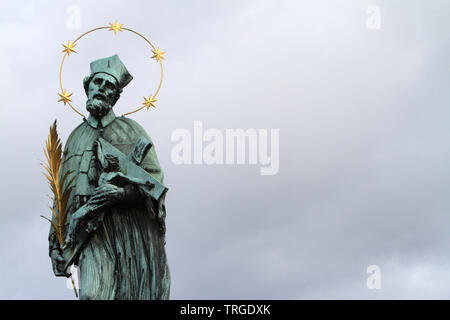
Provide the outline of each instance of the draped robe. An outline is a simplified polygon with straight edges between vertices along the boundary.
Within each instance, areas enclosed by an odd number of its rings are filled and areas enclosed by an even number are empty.
[[[131,299],[135,300],[152,299],[169,299],[170,275],[165,250],[165,226],[164,221],[165,213],[164,198],[158,203],[154,203],[153,207],[148,205],[151,199],[131,202],[123,201],[113,205],[105,210],[103,223],[93,234],[80,255],[77,265],[80,269],[80,299]],[[73,131],[66,142],[63,157],[63,174],[68,170],[73,171],[76,176],[69,202],[70,209],[68,215],[66,228],[70,222],[71,215],[89,199],[98,185],[98,179],[100,174],[94,144],[100,136],[126,155],[130,153],[137,139],[141,136],[151,140],[143,128],[137,122],[125,117],[116,117],[112,110],[99,121],[91,116]],[[139,165],[163,184],[163,175],[153,146]],[[51,227],[49,241],[53,232]]]

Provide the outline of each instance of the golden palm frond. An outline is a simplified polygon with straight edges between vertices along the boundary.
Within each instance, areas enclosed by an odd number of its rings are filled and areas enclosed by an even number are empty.
[[[50,129],[49,135],[45,145],[44,152],[47,162],[43,164],[46,171],[44,174],[48,181],[52,193],[53,207],[50,207],[52,213],[53,219],[50,220],[55,231],[55,234],[60,244],[62,245],[64,241],[65,231],[65,226],[68,209],[68,201],[73,187],[72,186],[75,176],[70,179],[69,178],[71,171],[66,171],[62,177],[61,175],[63,171],[61,167],[62,157],[62,144],[58,136],[56,119]]]
[[[47,162],[43,164],[46,171],[44,174],[48,181],[52,194],[53,207],[49,207],[52,213],[52,219],[49,219],[43,216],[42,217],[50,222],[53,227],[56,237],[61,246],[63,244],[65,236],[65,225],[67,217],[67,212],[69,211],[68,202],[73,186],[72,186],[75,176],[69,179],[69,176],[73,171],[66,171],[60,180],[61,174],[65,171],[61,169],[62,155],[62,144],[58,136],[56,119],[50,129],[49,135],[45,145],[44,152]],[[78,294],[72,276],[71,278],[76,297],[78,297]]]

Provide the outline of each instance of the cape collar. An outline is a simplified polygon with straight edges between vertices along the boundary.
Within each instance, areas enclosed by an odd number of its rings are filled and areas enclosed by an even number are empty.
[[[105,116],[101,118],[100,123],[101,121],[101,126],[104,128],[109,125],[109,124],[115,120],[116,116],[112,109],[105,115]],[[87,120],[87,121],[91,127],[96,128],[98,127],[99,123],[99,122],[96,118],[91,115],[90,114]]]

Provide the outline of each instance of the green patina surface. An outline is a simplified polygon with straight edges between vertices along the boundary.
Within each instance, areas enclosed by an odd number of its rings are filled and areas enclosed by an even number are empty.
[[[147,132],[136,122],[128,118],[115,116],[112,108],[118,100],[123,88],[131,81],[132,77],[116,54],[115,56],[91,62],[91,75],[84,79],[89,117],[72,132],[66,143],[63,158],[63,174],[67,171],[73,171],[76,176],[73,190],[70,197],[66,230],[77,230],[72,237],[72,243],[66,242],[63,253],[51,229],[49,234],[50,252],[54,271],[57,276],[67,276],[65,268],[69,259],[68,252],[81,248],[73,260],[80,267],[80,299],[169,299],[170,275],[165,250],[165,215],[163,173],[159,164],[154,146]],[[119,165],[113,173],[107,171],[103,154],[99,154],[99,141],[103,141],[105,153],[110,152],[115,154],[106,154],[106,159],[115,158]],[[82,228],[75,228],[74,224],[80,224]]]

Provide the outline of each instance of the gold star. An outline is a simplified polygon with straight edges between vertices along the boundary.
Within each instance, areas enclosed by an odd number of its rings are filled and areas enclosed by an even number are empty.
[[[69,40],[67,44],[62,44],[65,49],[61,52],[64,52],[68,54],[70,57],[70,53],[73,52],[77,53],[74,49],[74,48],[76,45],[76,43],[73,43]]]
[[[144,97],[144,101],[145,100],[142,104],[147,107],[147,110],[149,110],[150,106],[152,106],[156,108],[154,104],[154,103],[158,100],[154,99],[153,95],[150,95],[148,98]]]
[[[58,93],[58,94],[60,98],[59,98],[58,102],[63,102],[65,106],[67,104],[65,103],[69,103],[73,100],[71,100],[72,93],[69,93],[65,88],[62,93]]]
[[[152,51],[154,55],[150,58],[155,58],[157,62],[161,60],[162,59],[166,59],[162,56],[166,53],[162,51],[161,51],[159,47],[155,50],[152,50]]]
[[[122,28],[123,24],[119,24],[117,20],[116,21],[114,24],[110,23],[109,22],[110,27],[108,31],[114,31],[114,34],[117,34],[118,31],[123,31]]]

